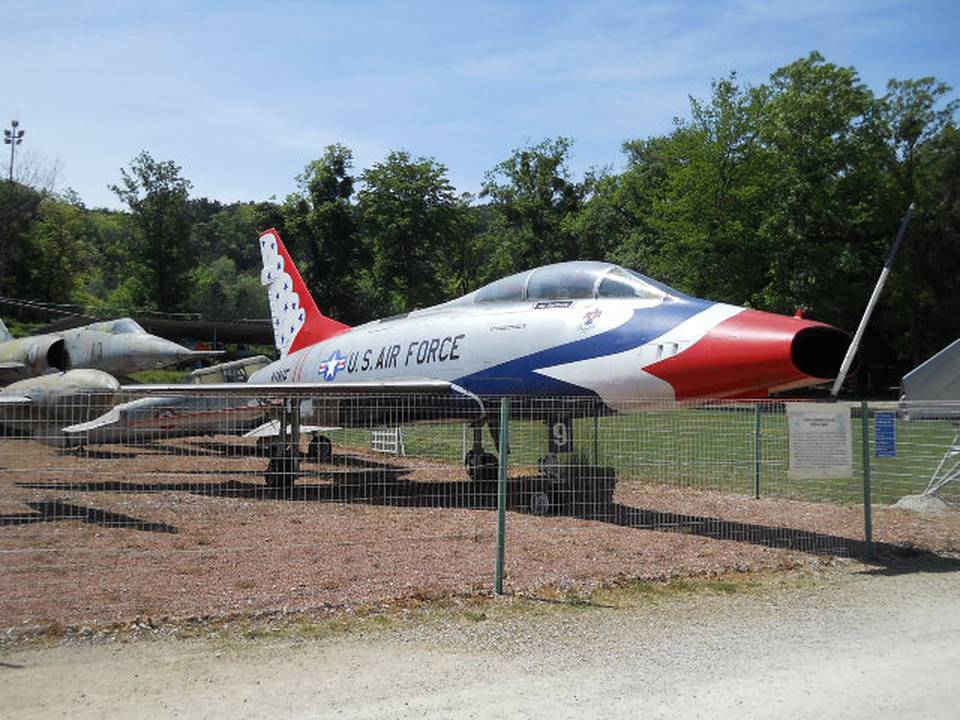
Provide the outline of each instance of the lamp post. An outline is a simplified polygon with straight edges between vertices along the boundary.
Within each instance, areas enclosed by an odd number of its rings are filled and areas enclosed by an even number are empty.
[[[19,121],[14,119],[11,123],[12,129],[4,129],[4,143],[10,145],[9,181],[13,183],[13,174],[15,151],[15,147],[20,144],[25,133],[21,128],[18,131]]]

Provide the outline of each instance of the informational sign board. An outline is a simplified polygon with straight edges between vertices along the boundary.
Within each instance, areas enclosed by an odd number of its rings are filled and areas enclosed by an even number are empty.
[[[892,411],[877,411],[874,416],[875,422],[875,455],[879,458],[897,456],[896,437],[896,413]]]
[[[811,403],[787,403],[786,408],[788,428],[789,456],[788,477],[792,479],[830,479],[851,478],[853,473],[851,420],[850,409],[846,406]]]

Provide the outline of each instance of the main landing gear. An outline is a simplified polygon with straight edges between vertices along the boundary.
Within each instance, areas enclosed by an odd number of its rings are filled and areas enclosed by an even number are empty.
[[[549,452],[538,460],[539,477],[526,477],[519,481],[519,498],[521,507],[536,515],[547,515],[565,513],[589,513],[592,517],[612,507],[615,476],[612,468],[598,466],[587,457],[575,450],[573,439],[573,418],[569,416],[559,416],[546,419]],[[498,460],[496,455],[485,451],[483,447],[482,422],[471,423],[474,443],[465,455],[464,462],[469,478],[476,482],[492,482],[498,478]],[[490,422],[490,431],[495,444],[500,440],[498,422]],[[595,424],[594,456],[597,452],[599,425]],[[504,448],[496,448],[502,453]]]

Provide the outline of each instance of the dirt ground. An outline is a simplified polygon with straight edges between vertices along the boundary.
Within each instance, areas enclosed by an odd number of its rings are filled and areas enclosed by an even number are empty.
[[[459,465],[418,459],[386,459],[362,451],[338,452],[329,464],[303,463],[304,474],[290,492],[269,491],[263,483],[264,459],[233,438],[172,442],[144,448],[103,447],[78,456],[30,442],[0,439],[0,625],[8,642],[42,632],[83,632],[131,624],[162,625],[177,621],[291,612],[375,607],[413,600],[490,594],[493,583],[497,526],[495,483],[470,483]],[[530,513],[530,493],[541,487],[531,468],[517,468],[510,484],[505,584],[511,593],[585,591],[634,579],[716,575],[730,571],[796,567],[819,563],[818,555],[862,556],[862,508],[775,499],[762,499],[643,483],[620,482],[611,498],[600,488],[560,514],[540,517]],[[890,508],[876,508],[874,522],[880,565],[917,551],[960,552],[960,513],[929,517]]]

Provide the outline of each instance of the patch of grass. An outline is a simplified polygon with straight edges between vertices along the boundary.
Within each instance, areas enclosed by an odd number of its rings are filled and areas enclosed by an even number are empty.
[[[190,370],[167,369],[153,369],[138,372],[131,374],[130,378],[139,383],[150,384],[173,384],[181,381],[189,375]]]
[[[707,584],[707,588],[715,592],[726,594],[733,594],[741,591],[743,589],[736,583],[723,580],[717,580]]]
[[[648,482],[733,493],[746,496],[754,495],[756,465],[760,462],[760,496],[838,503],[859,503],[862,499],[862,426],[858,417],[851,420],[854,471],[851,479],[798,480],[787,478],[788,429],[784,412],[763,412],[760,416],[759,457],[755,445],[756,416],[750,404],[731,404],[718,407],[691,407],[603,417],[598,420],[596,437],[593,417],[574,421],[574,437],[578,452],[600,465],[612,466],[620,483]],[[906,421],[896,420],[897,458],[871,458],[874,503],[889,504],[905,495],[921,493],[955,432],[948,421]],[[404,442],[409,455],[460,463],[462,454],[463,428],[457,424],[438,423],[404,426]],[[534,467],[546,449],[546,432],[542,422],[514,420],[510,425],[511,468]],[[369,430],[344,430],[337,438],[341,444],[370,448]],[[874,430],[872,417],[869,431],[872,439]]]
[[[571,607],[578,608],[593,607],[597,604],[591,596],[574,592],[566,592],[563,597],[563,602]]]

